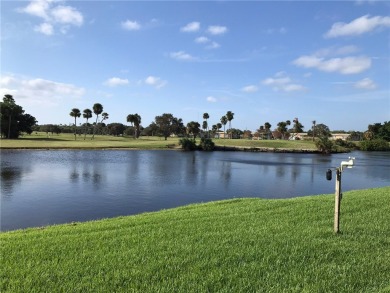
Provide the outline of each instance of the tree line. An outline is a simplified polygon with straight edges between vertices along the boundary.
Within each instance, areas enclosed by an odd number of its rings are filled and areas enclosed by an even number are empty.
[[[136,139],[142,136],[160,136],[166,139],[170,136],[186,137],[220,138],[222,133],[223,137],[231,139],[235,138],[280,139],[299,139],[298,134],[303,132],[304,127],[296,117],[292,120],[279,121],[273,131],[270,123],[266,122],[254,132],[232,128],[233,112],[229,111],[219,118],[219,122],[210,126],[209,122],[210,116],[207,112],[203,114],[202,126],[198,121],[191,121],[186,124],[179,118],[170,113],[164,113],[155,117],[154,121],[144,128],[141,124],[141,116],[137,113],[127,115],[126,120],[131,126],[120,123],[105,123],[109,118],[109,114],[103,110],[103,104],[95,103],[91,109],[84,109],[82,113],[78,108],[72,108],[69,114],[74,120],[74,125],[59,125],[53,124],[39,125],[35,117],[25,112],[21,106],[17,105],[12,95],[6,94],[0,104],[1,134],[2,138],[17,138],[23,133],[30,134],[34,131],[43,131],[47,133],[73,133],[75,137],[83,135],[85,140],[87,135],[91,135],[92,141],[97,134],[104,135],[131,136]],[[368,150],[375,148],[385,148],[390,140],[390,121],[382,123],[369,124],[367,130],[363,132],[354,131],[349,132],[348,141],[365,141],[362,146]],[[319,124],[314,120],[306,136],[325,145],[330,143],[326,140],[332,135],[329,127],[324,124]],[[85,122],[77,126],[77,118],[85,118]],[[88,122],[95,114],[96,118],[92,124]]]

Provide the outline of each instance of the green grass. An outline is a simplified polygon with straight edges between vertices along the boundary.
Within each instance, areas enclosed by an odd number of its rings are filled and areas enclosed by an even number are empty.
[[[34,134],[24,136],[18,139],[11,139],[13,140],[3,139],[0,140],[0,148],[50,148],[54,149],[58,148],[65,149],[89,149],[94,148],[98,149],[111,148],[155,149],[164,149],[168,148],[168,145],[174,145],[178,144],[178,138],[168,138],[168,140],[164,140],[164,138],[154,137],[143,137],[139,139],[135,139],[128,137],[105,136],[95,135],[95,139],[91,140],[90,134],[84,141],[84,136],[77,136],[77,140],[74,140],[74,135],[65,133],[66,134],[52,135],[48,138],[46,133],[32,133]]]
[[[310,141],[296,140],[298,141],[292,140],[258,140],[236,139],[217,139],[213,141],[217,144],[215,145],[224,146],[237,146],[246,147],[269,148],[287,149],[310,150],[316,150],[316,146],[315,146],[314,142]]]
[[[67,134],[51,135],[49,139],[46,133],[34,133],[31,135],[26,135],[18,139],[0,139],[0,148],[53,148],[70,149],[74,148],[79,149],[89,149],[94,148],[98,149],[109,148],[157,149],[166,149],[173,146],[179,147],[179,138],[170,138],[166,141],[160,137],[142,137],[139,139],[135,139],[128,137],[120,137],[96,135],[94,140],[91,140],[90,134],[85,141],[82,136],[78,136],[76,141],[73,134]],[[316,148],[313,142],[309,141],[294,141],[272,140],[258,140],[236,139],[214,139],[216,146],[229,146],[246,147],[250,148],[257,147],[262,148],[302,149],[315,150]],[[199,137],[196,142],[199,143]]]
[[[344,192],[341,209],[341,234],[333,235],[333,218],[334,196],[327,195],[278,200],[248,199],[237,199],[189,206],[152,213],[96,221],[1,233],[0,292],[7,292],[390,292],[390,206],[389,201],[390,187],[367,190]]]

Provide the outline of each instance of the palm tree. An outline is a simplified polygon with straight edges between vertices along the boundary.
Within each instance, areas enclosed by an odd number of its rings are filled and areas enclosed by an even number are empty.
[[[109,114],[105,112],[103,112],[102,115],[102,119],[100,123],[104,122],[103,121],[108,119],[109,118]]]
[[[215,138],[215,135],[218,129],[216,124],[212,125],[212,128],[213,138]]]
[[[312,129],[312,141],[314,141],[315,134],[313,133],[315,132],[316,120],[313,120],[312,123],[313,124]]]
[[[91,139],[94,139],[94,137],[98,120],[99,115],[103,112],[103,106],[99,103],[95,103],[93,106],[93,111],[96,116],[96,120],[93,131],[93,135]]]
[[[136,113],[137,114],[129,114],[127,117],[127,122],[131,123],[132,126],[135,126],[134,137],[134,138],[138,138],[140,133],[140,129],[141,117],[140,115]]]
[[[81,113],[79,109],[77,108],[73,108],[70,113],[70,116],[73,117],[74,117],[75,121],[75,131],[74,133],[75,137],[75,141],[77,136],[77,132],[76,134],[77,127],[76,122],[77,118],[81,116]]]
[[[221,121],[222,124],[224,128],[224,140],[225,138],[225,127],[228,121],[228,118],[226,116],[222,116],[220,121]]]
[[[205,132],[206,131],[208,127],[208,124],[206,119],[204,122],[203,120],[202,128]]]
[[[8,115],[8,139],[10,139],[11,129],[12,113],[15,107],[16,106],[15,101],[12,95],[6,94],[3,99],[4,104],[8,105],[7,106],[6,108],[6,112]]]
[[[226,115],[226,117],[229,122],[229,129],[231,129],[231,122],[234,118],[234,113],[230,111],[228,111]],[[231,133],[230,131],[229,139],[230,138],[232,138]]]
[[[206,127],[208,132],[209,128],[208,130],[208,124],[209,114],[207,112],[203,114],[203,119],[206,120],[206,124],[207,126]]]
[[[219,131],[222,127],[222,124],[220,123],[215,124],[217,125],[218,134],[218,138],[220,138],[220,134]]]
[[[269,133],[270,135],[270,130],[272,126],[269,122],[266,122],[264,125],[265,130],[267,135],[267,139],[270,139]]]
[[[134,118],[135,132],[135,138],[138,138],[140,135],[140,131],[141,117],[138,113],[134,114]]]
[[[89,109],[84,109],[83,112],[83,118],[87,119],[86,120],[86,124],[85,131],[84,141],[86,138],[86,136],[88,128],[88,119],[91,118],[92,118],[92,111]]]

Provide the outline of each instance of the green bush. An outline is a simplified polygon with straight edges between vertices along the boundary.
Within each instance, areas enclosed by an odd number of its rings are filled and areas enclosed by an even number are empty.
[[[199,146],[200,148],[201,149],[205,151],[213,151],[215,146],[214,141],[213,143],[212,139],[208,138],[201,138],[201,141]]]
[[[360,149],[363,151],[390,151],[390,146],[388,142],[386,140],[382,139],[375,139],[373,140],[366,140],[361,142],[360,145]]]
[[[318,150],[322,153],[326,154],[330,154],[331,153],[333,148],[333,144],[332,141],[329,140],[328,137],[324,136],[315,141],[315,144]]]
[[[195,139],[185,138],[181,138],[179,141],[179,145],[181,145],[182,149],[188,151],[196,150],[197,148]]]
[[[335,139],[335,144],[338,146],[348,149],[356,149],[357,147],[355,143],[348,141],[343,140],[341,139],[337,139],[336,141]]]

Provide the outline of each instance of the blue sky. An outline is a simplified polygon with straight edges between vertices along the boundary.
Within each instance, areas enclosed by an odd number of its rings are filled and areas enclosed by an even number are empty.
[[[390,121],[390,3],[383,1],[219,1],[215,2],[119,1],[1,1],[1,95],[9,94],[42,124],[69,124],[74,120],[68,114],[75,106],[82,111],[97,102],[102,104],[110,117],[107,123],[118,122],[126,124],[126,115],[137,113],[141,115],[143,127],[149,125],[158,114],[171,113],[187,122],[194,120],[201,122],[204,111],[210,114],[209,125],[216,124],[227,111],[235,113],[232,127],[254,131],[268,121],[274,129],[278,122],[298,118],[306,131],[310,129],[312,120],[328,125],[331,130],[366,130],[369,123]]]

